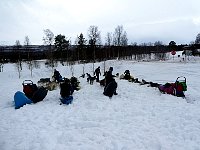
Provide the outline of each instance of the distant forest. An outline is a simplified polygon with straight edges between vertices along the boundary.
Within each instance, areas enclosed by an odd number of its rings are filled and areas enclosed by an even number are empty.
[[[76,61],[85,63],[90,62],[103,61],[111,59],[135,60],[150,59],[154,56],[153,58],[159,60],[165,60],[168,52],[174,51],[191,50],[193,55],[195,54],[199,54],[198,49],[200,49],[200,34],[198,34],[195,41],[189,45],[176,45],[176,41],[170,41],[168,45],[164,45],[161,40],[154,43],[143,43],[139,45],[135,43],[128,44],[128,40],[126,31],[124,31],[123,26],[117,26],[114,31],[114,33],[109,32],[106,34],[105,41],[106,41],[104,45],[102,45],[101,40],[101,36],[97,26],[90,26],[88,30],[88,37],[87,41],[82,33],[78,36],[74,44],[71,44],[71,41],[61,34],[54,36],[53,32],[49,29],[44,30],[44,38],[43,36],[44,45],[32,45],[28,36],[25,36],[24,44],[22,46],[19,40],[16,40],[15,45],[11,46],[0,46],[0,59],[1,63],[10,62],[16,62],[37,60],[46,59],[51,63],[55,61],[68,62],[74,62]]]
[[[183,50],[183,45],[177,46],[172,47],[163,45],[153,46],[136,46],[138,45],[132,46],[103,46],[95,45],[97,46],[85,45],[81,47],[81,48],[77,46],[73,45],[74,46],[69,46],[68,49],[64,50],[57,50],[54,45],[52,46],[43,46],[31,45],[29,46],[0,46],[0,60],[6,60],[12,62],[17,62],[19,59],[24,60],[33,60],[50,59],[66,61],[84,61],[89,62],[106,60],[119,58],[117,59],[129,59],[129,60],[133,59],[138,60],[146,58],[148,56],[150,59],[150,55],[157,55],[157,59],[164,59],[165,55],[165,53],[172,51],[172,50],[179,51]]]

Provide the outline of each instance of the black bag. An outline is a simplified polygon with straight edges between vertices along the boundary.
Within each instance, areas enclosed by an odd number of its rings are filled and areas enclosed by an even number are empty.
[[[48,90],[47,89],[43,87],[39,87],[38,89],[33,95],[31,99],[33,102],[34,103],[36,103],[43,100],[46,96],[48,92]]]

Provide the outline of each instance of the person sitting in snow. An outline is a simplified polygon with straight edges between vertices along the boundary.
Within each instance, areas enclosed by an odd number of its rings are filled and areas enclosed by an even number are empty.
[[[63,83],[60,84],[60,94],[62,98],[66,98],[72,95],[74,91],[74,90],[69,79],[67,78],[65,78]]]
[[[113,95],[117,95],[116,91],[117,87],[117,83],[113,77],[112,79],[109,83],[104,89],[103,95],[104,94],[106,96],[110,97],[110,99]]]
[[[131,71],[127,70],[124,72],[124,79],[127,80],[131,79],[130,72]]]

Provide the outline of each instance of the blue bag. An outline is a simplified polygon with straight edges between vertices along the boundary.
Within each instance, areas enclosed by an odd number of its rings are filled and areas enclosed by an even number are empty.
[[[15,108],[16,109],[17,109],[27,104],[31,104],[33,102],[28,98],[27,98],[25,94],[23,92],[17,91],[14,96]]]

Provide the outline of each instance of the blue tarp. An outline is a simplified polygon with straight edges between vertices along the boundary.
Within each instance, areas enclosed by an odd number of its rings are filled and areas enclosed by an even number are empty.
[[[16,109],[17,109],[27,104],[31,104],[33,102],[28,98],[27,98],[23,92],[17,91],[14,96],[15,108]]]

